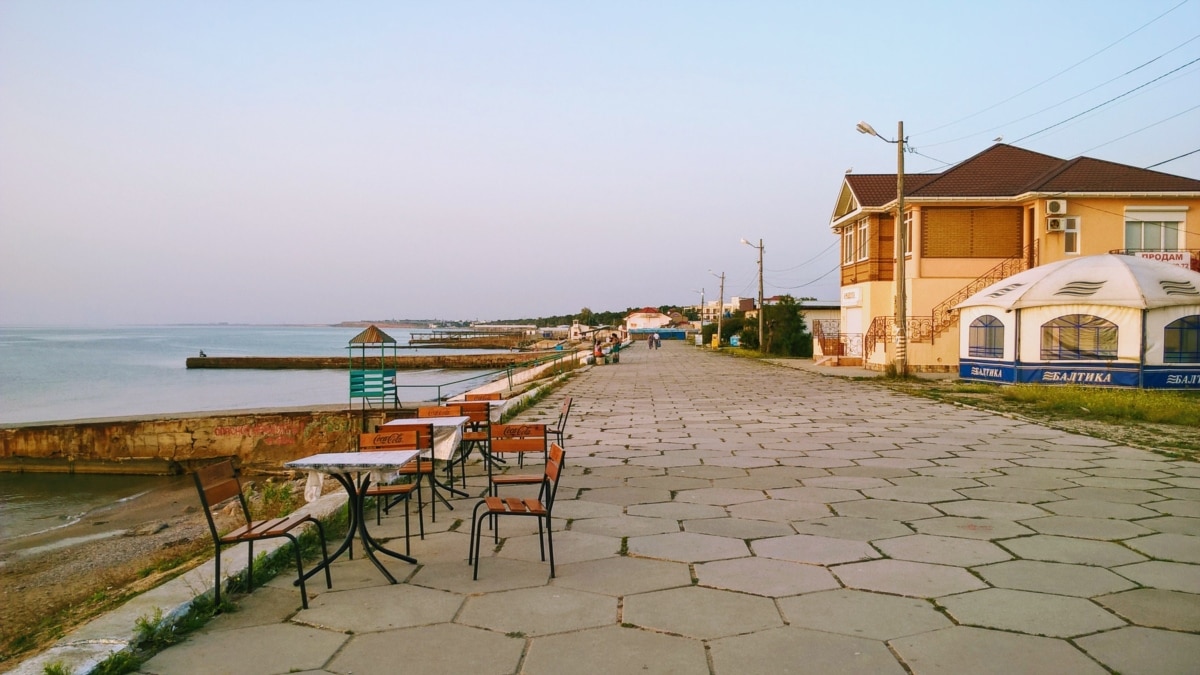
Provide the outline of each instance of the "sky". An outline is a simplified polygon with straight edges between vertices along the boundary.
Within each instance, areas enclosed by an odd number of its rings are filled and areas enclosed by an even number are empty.
[[[854,131],[862,119],[892,141],[902,119],[908,142],[906,172],[940,171],[988,148],[994,139],[1064,159],[1085,156],[1146,168],[1200,179],[1200,152],[1176,159],[1200,148],[1200,0],[1049,0],[876,2],[536,1],[341,2],[4,0],[0,5],[0,326],[198,323],[327,323],[398,318],[486,321],[714,300],[724,273],[724,296],[756,297],[759,252],[739,241],[762,242],[764,293],[837,300],[837,241],[828,227],[844,173],[895,173],[896,146]]]

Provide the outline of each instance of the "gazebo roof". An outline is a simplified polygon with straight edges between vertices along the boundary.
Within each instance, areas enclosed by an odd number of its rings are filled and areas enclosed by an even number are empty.
[[[349,341],[349,345],[392,344],[398,342],[386,333],[374,325],[370,325],[364,330]]]
[[[1055,305],[1090,304],[1148,309],[1185,305],[1200,305],[1200,273],[1170,264],[1128,255],[1105,254],[1074,258],[1029,269],[988,286],[958,305],[957,309],[980,306],[996,307],[1004,310]]]

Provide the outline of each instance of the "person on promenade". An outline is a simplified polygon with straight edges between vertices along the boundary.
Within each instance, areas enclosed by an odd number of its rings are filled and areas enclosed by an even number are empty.
[[[657,350],[661,347],[661,340],[659,335],[657,332],[652,335],[652,347]]]

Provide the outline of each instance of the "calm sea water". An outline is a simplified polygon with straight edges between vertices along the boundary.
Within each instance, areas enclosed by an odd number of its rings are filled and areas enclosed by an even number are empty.
[[[362,330],[356,328],[263,326],[170,326],[113,328],[0,328],[0,424],[5,424],[164,413],[348,403],[348,375],[346,371],[186,370],[185,360],[203,351],[209,356],[346,356],[348,341]],[[401,400],[411,401],[435,399],[438,385],[483,375],[485,371],[426,370],[400,372]],[[477,379],[445,387],[442,395],[452,395],[477,386],[486,380]],[[387,331],[401,345],[407,344],[409,333],[397,330]],[[439,350],[399,350],[403,353],[437,354]]]
[[[0,328],[0,424],[9,424],[183,412],[349,403],[347,371],[187,370],[184,361],[202,350],[209,356],[346,356],[349,341],[361,328],[258,326],[154,326],[109,328]],[[179,478],[116,476],[74,476],[0,473],[0,537],[13,537],[67,525],[89,510],[101,508]],[[440,370],[400,371],[401,399],[407,401],[432,400],[440,383],[444,397],[484,384],[488,378],[486,371]],[[405,346],[410,334],[390,328],[387,332]],[[403,350],[399,353],[436,354],[447,350]]]

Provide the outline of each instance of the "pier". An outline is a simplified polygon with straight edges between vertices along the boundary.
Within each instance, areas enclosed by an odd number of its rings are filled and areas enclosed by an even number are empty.
[[[500,369],[537,359],[555,353],[546,351],[507,353],[440,355],[391,355],[370,358],[371,363],[380,363],[381,368],[408,369]],[[207,356],[186,358],[187,369],[246,369],[269,370],[346,370],[349,366],[349,356],[329,357],[236,357]]]

